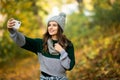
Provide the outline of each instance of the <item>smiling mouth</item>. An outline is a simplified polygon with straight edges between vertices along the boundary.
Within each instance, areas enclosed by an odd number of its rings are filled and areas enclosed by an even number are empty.
[[[50,32],[54,32],[54,30],[50,30],[49,32],[52,33]]]

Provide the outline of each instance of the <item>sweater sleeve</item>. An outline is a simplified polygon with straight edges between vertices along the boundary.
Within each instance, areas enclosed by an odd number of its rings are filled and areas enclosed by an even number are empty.
[[[41,52],[42,50],[42,39],[34,39],[26,37],[25,36],[25,41],[26,43],[21,47],[27,50],[31,51],[37,54],[37,52]]]
[[[25,44],[25,38],[23,34],[14,29],[10,30],[9,29],[10,35],[10,36],[17,45],[21,47],[22,46]]]
[[[66,50],[63,50],[60,52],[61,56],[60,55],[61,64],[65,69],[70,70],[74,67],[75,63],[74,50],[74,48],[72,44],[69,46],[68,46]]]
[[[29,38],[25,36],[21,33],[14,29],[13,29],[8,32],[10,32],[10,36],[17,45],[20,46],[20,47],[33,52],[36,53],[39,51],[40,53],[42,46],[42,39],[35,39]]]

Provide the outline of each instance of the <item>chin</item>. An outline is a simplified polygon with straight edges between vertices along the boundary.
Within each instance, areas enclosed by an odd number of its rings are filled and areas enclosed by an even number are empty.
[[[52,36],[57,35],[53,33],[50,33],[48,34]]]
[[[56,36],[56,34],[48,34],[51,36]]]
[[[50,34],[50,36],[54,36],[56,34]]]

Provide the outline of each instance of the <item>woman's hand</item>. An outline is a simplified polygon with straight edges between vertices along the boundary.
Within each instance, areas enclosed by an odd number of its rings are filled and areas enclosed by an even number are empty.
[[[15,24],[14,18],[12,18],[8,20],[7,25],[8,30],[9,30],[13,29],[13,27]]]
[[[54,46],[55,50],[59,52],[63,50],[62,46],[58,43],[55,43]]]

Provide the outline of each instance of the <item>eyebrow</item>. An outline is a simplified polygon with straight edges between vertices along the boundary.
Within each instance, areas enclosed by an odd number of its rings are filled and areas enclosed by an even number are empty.
[[[59,24],[53,23],[53,25],[57,25]],[[49,22],[48,25],[51,25]]]

